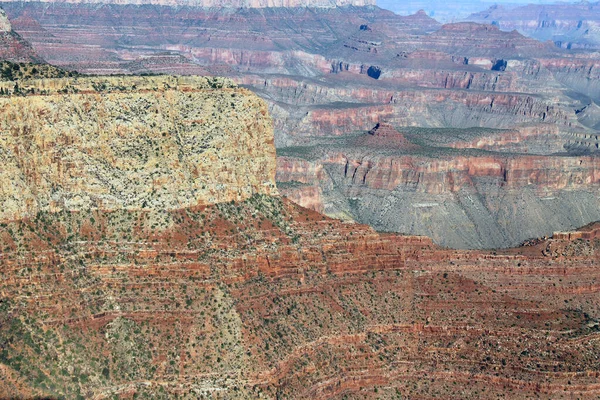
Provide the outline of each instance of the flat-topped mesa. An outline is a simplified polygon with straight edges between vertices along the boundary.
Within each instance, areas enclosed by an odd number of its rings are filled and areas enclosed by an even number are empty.
[[[39,211],[99,209],[173,209],[244,200],[255,194],[277,195],[275,184],[275,152],[272,125],[265,103],[249,91],[238,87],[228,79],[193,77],[112,77],[38,80],[0,83],[1,92],[16,90],[29,95],[0,96],[0,220],[11,220],[33,215]]]
[[[62,3],[89,4],[95,4],[99,3],[106,4],[128,4],[141,5],[145,4],[169,6],[217,7],[234,8],[266,8],[289,7],[331,8],[342,6],[372,6],[376,5],[376,0],[63,0],[59,1],[53,0],[37,0],[41,2],[53,3],[58,2]]]

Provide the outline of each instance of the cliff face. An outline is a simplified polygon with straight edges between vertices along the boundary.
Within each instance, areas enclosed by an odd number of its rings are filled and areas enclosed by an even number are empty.
[[[3,184],[0,190],[0,220],[16,219],[42,211],[93,209],[170,209],[243,200],[257,193],[275,194],[274,181],[275,168],[272,126],[265,104],[250,92],[222,79],[160,77],[156,78],[82,78],[12,82],[1,84],[5,90],[18,90],[31,95],[0,97],[0,158],[4,167],[0,173]]]
[[[0,8],[0,33],[3,33],[10,32],[12,29],[10,22],[3,9]]]
[[[29,43],[24,40],[17,34],[13,31],[12,26],[4,10],[0,7],[0,61],[25,62],[40,62],[41,58],[34,51]]]
[[[473,154],[467,157],[451,151],[437,152],[429,148],[410,148],[400,152],[401,146],[389,140],[375,143],[367,135],[357,140],[358,145],[341,151],[340,144],[327,146],[319,158],[317,150],[306,148],[294,155],[292,151],[283,153],[278,162],[277,180],[284,195],[306,207],[369,224],[379,230],[430,236],[438,244],[458,248],[492,248],[514,246],[527,239],[541,235],[551,235],[554,231],[575,228],[600,218],[600,160],[595,157],[526,156]],[[290,182],[302,182],[301,186],[290,186]]]

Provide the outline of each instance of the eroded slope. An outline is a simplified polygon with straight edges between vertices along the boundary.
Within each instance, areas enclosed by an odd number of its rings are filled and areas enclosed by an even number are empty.
[[[263,102],[222,80],[164,78],[93,78],[30,82],[34,94],[1,99],[14,118],[3,135],[2,199],[25,198],[22,218],[4,214],[0,222],[0,394],[4,397],[97,398],[276,398],[305,399],[477,398],[502,396],[513,398],[596,398],[599,392],[600,245],[600,229],[596,224],[577,232],[560,232],[554,239],[530,241],[524,248],[493,252],[455,251],[438,248],[427,237],[381,234],[368,227],[332,219],[275,196],[261,181],[274,171],[273,132],[255,125],[267,119]],[[175,202],[184,188],[192,193],[200,179],[213,179],[216,200],[240,200],[208,205],[207,197],[190,198],[185,207]],[[380,145],[379,139],[391,138],[408,147],[406,137],[385,125],[379,126],[363,144]],[[238,191],[236,172],[223,173],[252,162],[252,170],[244,170],[247,191]],[[207,150],[200,146],[209,133],[206,122],[222,127]],[[221,122],[199,111],[220,107],[229,120]],[[177,182],[178,177],[193,175],[194,167],[211,176]],[[202,150],[214,153],[213,164],[203,165]],[[108,198],[120,201],[94,204],[90,200]],[[130,179],[122,189],[113,191],[121,179]],[[140,193],[146,204],[130,200]],[[169,181],[160,166],[167,164]],[[198,127],[189,129],[190,118]],[[218,145],[228,139],[233,145]]]
[[[372,229],[327,218],[280,199],[257,195],[245,202],[174,211],[112,211],[38,213],[35,218],[0,224],[2,289],[0,324],[2,392],[10,395],[99,398],[143,396],[165,398],[315,398],[488,398],[500,395],[515,398],[596,398],[599,388],[598,330],[600,277],[597,266],[600,245],[596,233],[532,243],[527,247],[502,253],[458,252],[438,249],[426,238],[376,234]]]

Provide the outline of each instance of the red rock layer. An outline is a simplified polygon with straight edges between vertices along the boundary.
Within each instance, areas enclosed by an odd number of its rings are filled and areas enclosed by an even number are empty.
[[[12,30],[12,26],[3,9],[0,7],[0,60],[7,60],[13,62],[38,62],[43,61],[35,52],[28,43]]]
[[[2,341],[0,390],[23,395],[106,397],[154,396],[164,392],[182,397],[251,398],[409,398],[556,398],[560,396],[595,398],[599,392],[598,330],[600,277],[598,240],[542,240],[530,246],[503,252],[469,252],[438,249],[426,238],[379,234],[363,226],[331,220],[278,199],[257,196],[245,203],[159,213],[151,211],[39,214],[36,218],[0,225],[2,287],[0,337]]]
[[[277,180],[281,182],[294,181],[312,184],[320,180],[327,181],[327,175],[312,171],[321,171],[325,168],[335,171],[351,184],[373,189],[392,190],[400,186],[410,186],[420,192],[435,194],[458,191],[471,185],[474,179],[484,177],[496,179],[499,185],[509,189],[516,189],[532,185],[551,190],[573,190],[596,187],[600,182],[600,160],[595,157],[557,157],[523,156],[517,157],[485,156],[442,158],[431,158],[409,155],[387,156],[355,156],[346,154],[331,152],[321,160],[312,163],[299,159],[288,157],[278,161]]]

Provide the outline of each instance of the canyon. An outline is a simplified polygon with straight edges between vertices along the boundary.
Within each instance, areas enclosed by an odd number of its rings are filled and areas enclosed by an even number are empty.
[[[522,33],[540,40],[551,40],[559,47],[571,49],[589,49],[596,50],[600,49],[600,2],[588,2],[572,4],[531,4],[520,7],[508,9],[501,6],[493,6],[487,10],[474,13],[468,17],[469,20],[484,23],[490,23],[498,26],[504,30],[511,30],[515,29]]]
[[[228,7],[208,7],[212,2],[143,3],[27,2],[2,2],[14,30],[44,60],[65,70],[93,74],[173,74],[225,76],[263,98],[274,121],[275,145],[280,159],[277,183],[282,194],[312,209],[388,231],[431,236],[437,244],[458,248],[491,248],[516,246],[528,239],[575,228],[597,220],[599,189],[595,174],[600,118],[600,56],[590,48],[578,48],[525,37],[499,17],[471,18],[478,21],[441,24],[422,12],[407,16],[396,15],[367,2],[219,2]],[[286,168],[295,163],[322,170],[322,175],[309,182],[309,176],[292,178]],[[406,139],[377,137],[369,140],[366,133],[379,124],[388,124]],[[346,163],[369,172],[356,179],[345,175]],[[565,16],[575,16],[582,5],[559,6],[572,8]],[[407,179],[407,165],[419,165]],[[582,19],[593,25],[593,17],[583,12]],[[522,19],[535,12],[525,7]],[[488,163],[496,165],[495,170],[484,172]],[[518,229],[523,220],[528,221],[528,229]],[[550,10],[547,19],[558,18]],[[425,164],[435,165],[428,173]]]
[[[599,165],[596,157],[555,157],[496,155],[479,152],[465,153],[453,151],[423,154],[423,148],[402,153],[384,148],[390,143],[387,139],[385,146],[370,144],[362,147],[363,153],[337,143],[281,153],[278,159],[277,178],[281,192],[297,203],[342,219],[367,221],[379,231],[397,231],[399,227],[409,227],[405,233],[417,232],[432,237],[436,243],[455,248],[502,248],[505,243],[521,243],[528,239],[537,237],[539,230],[551,234],[562,227],[573,229],[599,217],[600,201],[598,194]],[[312,154],[314,158],[308,161],[304,154]]]
[[[274,135],[264,101],[225,78],[153,77],[84,77],[19,81],[20,91],[2,95],[2,120],[10,128],[1,135],[3,165],[9,165],[15,154],[30,154],[2,173],[2,201],[26,193],[20,214],[0,214],[0,394],[10,398],[143,398],[302,399],[493,398],[596,398],[600,391],[600,298],[600,226],[596,223],[571,232],[559,231],[551,237],[530,240],[518,248],[489,251],[442,249],[428,237],[378,232],[368,226],[334,219],[300,206],[276,193]],[[462,159],[438,160],[465,171],[456,175],[455,187],[469,184],[467,176],[501,176],[509,187],[524,184],[538,158],[532,156],[529,165],[490,158],[478,164]],[[359,145],[384,148],[391,142],[404,151],[419,151],[409,135],[384,122],[356,140]],[[355,177],[375,188],[410,179],[405,173],[393,174],[384,162],[368,171],[352,164],[342,167]],[[290,177],[312,176],[321,179],[326,167],[279,157]],[[183,175],[189,177],[180,187],[195,194],[173,204],[169,178]],[[110,174],[112,170],[135,182],[123,194]],[[214,155],[207,164],[188,143],[207,142],[205,152]],[[219,194],[192,190],[204,179],[212,179]],[[115,201],[69,202],[73,194],[90,199],[111,193]],[[122,160],[126,148],[135,148],[151,160]],[[162,175],[154,160],[172,163],[169,176]],[[423,190],[444,191],[448,183],[440,180]],[[85,158],[88,170],[69,164]],[[144,206],[135,196],[148,190]],[[223,140],[237,140],[235,147],[220,145]],[[568,156],[562,167],[577,168]],[[208,141],[213,126],[224,127]],[[64,200],[48,207],[45,198]],[[159,183],[144,178],[154,172]],[[583,185],[576,179],[560,185]],[[239,174],[247,188],[240,192]],[[15,116],[16,105],[27,112]],[[577,160],[594,164],[590,156]],[[194,176],[194,165],[203,173]]]

